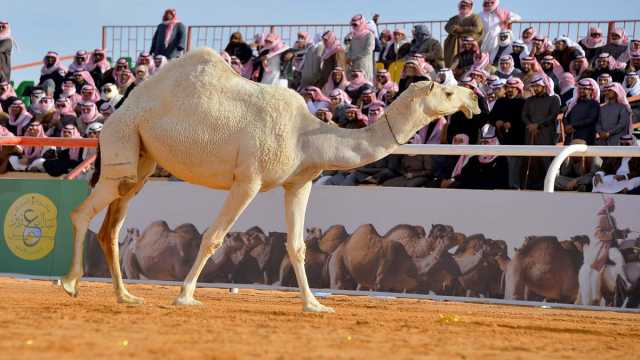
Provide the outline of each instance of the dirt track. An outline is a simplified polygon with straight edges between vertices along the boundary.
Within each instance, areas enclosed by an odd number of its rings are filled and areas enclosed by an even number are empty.
[[[206,305],[193,308],[180,308],[169,305],[179,289],[175,287],[135,285],[130,287],[132,294],[145,297],[147,304],[140,306],[116,305],[110,284],[82,283],[79,298],[73,300],[50,282],[17,280],[0,278],[0,359],[117,358],[155,359],[174,358],[216,358],[223,359],[246,358],[401,358],[538,359],[542,358],[585,359],[637,359],[640,353],[640,315],[599,312],[552,310],[533,308],[436,302],[420,300],[398,300],[337,296],[323,299],[323,303],[336,308],[337,314],[319,315],[301,313],[301,303],[294,293],[241,290],[239,295],[231,295],[226,290],[198,289],[196,295]]]

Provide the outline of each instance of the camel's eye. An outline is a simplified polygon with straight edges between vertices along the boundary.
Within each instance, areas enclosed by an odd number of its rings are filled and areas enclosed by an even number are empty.
[[[448,92],[445,92],[445,95],[448,97],[446,98],[451,98],[454,94],[454,93],[450,91],[446,91]]]

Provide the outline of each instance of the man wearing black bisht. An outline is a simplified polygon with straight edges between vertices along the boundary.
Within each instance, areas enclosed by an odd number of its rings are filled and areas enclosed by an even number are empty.
[[[167,9],[163,16],[163,22],[159,24],[156,31],[153,36],[150,52],[153,55],[164,55],[168,60],[176,58],[180,56],[186,48],[186,33],[185,26],[178,20],[175,9]]]

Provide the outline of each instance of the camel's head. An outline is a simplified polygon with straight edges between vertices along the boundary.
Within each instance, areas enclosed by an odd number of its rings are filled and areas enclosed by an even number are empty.
[[[424,81],[412,84],[406,92],[409,97],[418,101],[421,109],[428,118],[433,119],[443,116],[450,115],[459,111],[463,112],[467,118],[480,114],[480,109],[478,103],[478,98],[473,91],[463,87],[457,86],[444,86],[432,81]]]

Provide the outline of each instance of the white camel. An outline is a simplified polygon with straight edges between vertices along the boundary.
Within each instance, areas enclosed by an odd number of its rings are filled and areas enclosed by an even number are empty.
[[[101,162],[99,179],[93,191],[71,215],[74,231],[74,251],[70,271],[62,280],[65,292],[77,297],[79,280],[82,276],[83,240],[90,221],[108,205],[108,210],[98,236],[111,270],[114,287],[119,303],[142,303],[142,299],[131,295],[123,284],[119,262],[117,236],[123,223],[128,203],[141,188],[157,163],[175,176],[188,182],[216,189],[230,190],[219,216],[204,234],[198,255],[175,303],[182,305],[200,304],[193,297],[197,280],[208,258],[215,252],[238,217],[258,193],[282,186],[285,191],[285,215],[288,228],[287,250],[295,273],[304,303],[304,310],[314,312],[333,312],[331,308],[321,305],[308,287],[304,264],[305,246],[303,241],[305,212],[313,180],[324,170],[343,170],[355,168],[382,158],[412,138],[417,131],[439,116],[462,111],[469,117],[479,112],[476,96],[469,90],[461,87],[444,87],[433,82],[423,82],[412,85],[387,110],[387,117],[363,129],[351,130],[332,127],[322,122],[309,113],[302,98],[293,91],[278,87],[260,85],[238,76],[212,49],[198,49],[167,65],[158,73],[137,88],[122,107],[110,117],[101,134],[100,141]]]

